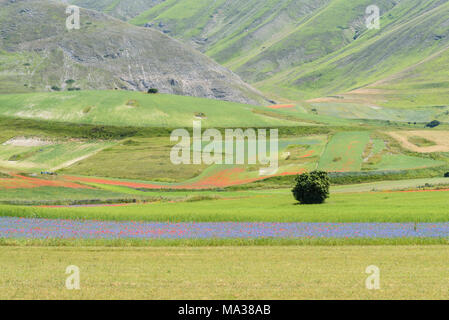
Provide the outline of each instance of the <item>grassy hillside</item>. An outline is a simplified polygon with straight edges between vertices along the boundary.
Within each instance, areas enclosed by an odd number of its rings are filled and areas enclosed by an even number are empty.
[[[142,12],[149,9],[154,6],[165,1],[163,0],[134,0],[130,1],[126,0],[73,0],[69,1],[63,0],[62,1],[77,5],[81,7],[92,9],[106,13],[122,20],[127,20],[134,17],[138,15]]]
[[[302,1],[286,0],[279,1],[263,0],[228,1],[168,0],[156,5],[149,2],[145,4],[122,0],[104,9],[105,0],[96,3],[85,0],[83,5],[107,12],[112,8],[127,2],[130,9],[139,6],[141,13],[129,21],[134,24],[161,31],[192,45],[235,72],[274,99],[295,101],[312,99],[311,103],[323,115],[332,115],[325,110],[331,104],[336,104],[346,111],[358,108],[363,115],[370,112],[369,106],[396,108],[447,106],[449,87],[445,77],[449,67],[447,63],[448,33],[447,22],[449,11],[448,3],[443,0],[405,0],[401,1],[383,0],[375,2],[381,12],[381,30],[368,30],[365,25],[365,9],[373,3],[368,0],[338,0]],[[430,112],[445,122],[448,115]],[[417,121],[412,116],[404,121]],[[425,115],[420,117],[429,120]]]
[[[449,29],[443,25],[449,17],[449,3],[445,3],[428,10],[416,17],[409,18],[403,14],[401,22],[387,24],[378,31],[366,33],[349,45],[327,56],[269,79],[258,84],[262,88],[269,90],[281,87],[286,88],[285,94],[305,98],[325,96],[360,88],[377,82],[402,72],[409,72],[409,77],[416,77],[413,71],[410,75],[411,70],[440,56],[444,56],[449,44]],[[440,65],[440,70],[429,68],[425,72],[425,77],[436,80],[429,88],[448,88],[445,82],[440,83],[438,73],[447,65]],[[391,10],[391,15],[402,13],[399,6]],[[407,86],[403,89],[413,93],[413,87]],[[400,105],[401,99],[397,100],[395,106]],[[435,97],[433,102],[439,101],[440,97]],[[424,106],[428,105],[428,101]]]
[[[264,0],[260,1],[253,0],[241,1],[234,0],[230,1],[222,1],[170,0],[148,10],[130,21],[136,25],[153,24],[153,27],[168,33],[173,36],[189,42],[203,51],[220,63],[227,64],[234,66],[240,64],[251,57],[256,57],[272,46],[286,38],[294,31],[298,24],[304,23],[315,13],[328,4],[328,0],[312,1],[308,0],[300,1],[287,0],[281,1]],[[265,72],[264,70],[260,70],[256,72]],[[261,69],[267,69],[266,65]]]
[[[447,21],[449,13],[448,2],[441,0],[422,1],[418,0],[391,1],[385,0],[375,2],[381,11],[381,30],[369,30],[365,27],[365,8],[373,3],[367,0],[301,1],[217,1],[169,0],[146,11],[130,21],[138,25],[146,24],[192,44],[217,61],[229,67],[264,92],[278,99],[302,100],[345,93],[350,95],[345,103],[354,103],[360,106],[372,105],[388,107],[422,107],[446,105],[449,90],[444,75],[448,69],[447,60],[448,34]],[[353,90],[365,87],[382,89],[373,94]],[[330,98],[333,103],[343,101]]]
[[[43,93],[0,95],[0,115],[10,117],[26,118],[85,124],[96,124],[116,126],[151,127],[177,128],[182,127],[191,128],[194,120],[198,120],[198,114],[203,118],[202,123],[203,127],[230,127],[234,128],[245,127],[273,127],[298,125],[298,122],[281,119],[254,112],[254,110],[264,110],[269,108],[208,99],[162,94],[153,95],[139,92],[119,91],[84,91],[80,92],[63,92]]]
[[[437,116],[441,121],[449,122],[449,113],[447,109],[449,108],[449,84],[447,76],[449,68],[449,51],[447,47],[419,63],[411,67],[366,87],[373,90],[374,99],[384,106],[405,107],[409,108],[415,106],[436,107],[441,110]],[[444,106],[448,108],[441,108]]]
[[[0,48],[0,93],[46,91],[104,89],[120,89],[146,91],[150,88],[157,88],[161,92],[256,104],[266,102],[260,93],[245,83],[236,75],[195,50],[157,31],[136,27],[106,15],[85,9],[81,10],[81,25],[79,30],[66,30],[66,6],[59,1],[45,0],[24,0],[15,2],[7,1],[0,1],[0,23],[1,27]]]

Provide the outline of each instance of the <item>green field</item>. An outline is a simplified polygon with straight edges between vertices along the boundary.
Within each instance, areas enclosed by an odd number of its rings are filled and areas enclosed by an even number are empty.
[[[63,174],[73,174],[77,175],[129,179],[144,180],[164,183],[196,181],[206,178],[214,173],[234,167],[227,165],[207,165],[203,163],[198,165],[175,165],[169,162],[171,149],[177,142],[171,142],[168,137],[147,138],[135,137],[123,141],[88,158],[81,160],[72,166],[59,170]],[[278,140],[279,154],[279,167],[278,174],[284,172],[299,172],[305,168],[310,170],[315,168],[327,140],[327,136],[315,135],[290,138],[282,138]],[[258,170],[261,166],[259,162],[255,164],[239,166],[252,176],[258,178]],[[245,156],[248,149],[248,140],[244,144]],[[222,140],[222,158],[225,154],[225,148]],[[203,148],[209,143],[203,143]],[[192,154],[197,151],[192,148]]]
[[[369,139],[369,132],[346,132],[342,133],[337,133],[326,147],[326,149],[320,159],[319,166],[319,170],[332,171],[360,171],[362,164],[362,154]]]
[[[138,202],[126,207],[63,208],[45,208],[14,206],[1,206],[0,216],[85,219],[156,221],[325,222],[448,222],[446,191],[405,193],[397,192],[392,193],[372,192],[404,189],[430,189],[449,184],[442,177],[448,162],[448,156],[445,152],[426,155],[408,152],[382,132],[386,130],[378,124],[338,122],[342,126],[328,127],[312,125],[305,127],[281,127],[283,134],[279,141],[280,158],[278,174],[299,172],[318,168],[348,175],[334,176],[333,182],[346,185],[332,187],[331,197],[324,206],[296,206],[289,188],[294,178],[286,176],[276,177],[248,184],[258,178],[258,165],[247,165],[242,167],[210,166],[175,166],[168,161],[172,143],[169,139],[169,131],[158,128],[145,128],[121,126],[97,126],[110,121],[115,114],[103,112],[81,124],[85,120],[62,118],[41,120],[0,118],[0,125],[5,129],[0,136],[3,143],[13,138],[40,139],[51,141],[50,145],[25,147],[5,144],[0,146],[0,170],[3,174],[0,201],[7,204],[62,205],[77,204]],[[232,106],[244,111],[229,119],[243,126],[259,122],[266,125],[299,123],[289,121],[284,117],[307,113],[298,106],[289,110],[276,110],[276,117],[252,112],[256,107],[193,98],[137,93],[112,92],[99,98],[101,91],[0,96],[12,104],[27,104],[33,99],[37,105],[63,113],[80,114],[72,111],[95,100],[102,110],[113,108],[115,104],[135,96],[137,108],[147,108],[154,111],[153,106],[174,114],[169,117],[175,121],[185,121],[184,116],[197,109],[196,101],[204,108],[208,107],[206,125],[216,125],[223,112],[232,114],[220,106]],[[12,179],[6,174],[11,170],[36,172],[42,169],[58,169],[58,177],[50,178],[63,183],[69,181],[95,188],[91,190],[50,187],[27,189],[7,189],[21,179]],[[183,187],[190,190],[207,183],[210,179],[219,183],[209,191],[139,190],[126,187],[126,183],[158,186],[170,188]],[[235,180],[247,184],[225,190]],[[409,181],[394,181],[396,176],[403,180],[418,177],[423,179]],[[110,178],[110,184],[102,183],[101,177]],[[130,120],[126,125],[144,125]],[[353,185],[354,181],[365,181],[360,185]],[[161,122],[158,117],[150,126]],[[75,176],[65,181],[66,174]],[[209,122],[209,115],[218,117]],[[86,135],[91,138],[73,138]],[[89,177],[95,179],[91,181],[82,180]],[[314,122],[313,117],[303,120]]]
[[[169,137],[161,138],[133,138],[125,140],[113,146],[86,159],[79,161],[76,164],[61,171],[61,173],[68,174],[78,174],[88,176],[95,176],[121,178],[167,182],[184,181],[195,177],[201,174],[208,166],[204,164],[196,165],[175,165],[170,162],[170,152],[172,148],[177,142],[171,142]]]
[[[163,94],[152,95],[139,92],[115,91],[108,91],[106,95],[104,91],[87,91],[83,92],[64,92],[0,95],[0,116],[67,122],[81,124],[95,124],[114,126],[154,127],[177,128],[191,128],[197,114],[202,113],[207,117],[202,120],[202,126],[219,128],[228,127],[236,128],[245,127],[273,127],[298,125],[297,122],[270,117],[253,112],[253,110],[263,110],[267,108],[215,100]]]
[[[373,99],[373,94],[364,96],[360,95],[346,96],[349,102],[345,102],[344,95],[339,98],[331,99],[327,102],[311,102],[311,108],[315,110],[319,115],[324,116],[341,119],[375,119],[387,121],[416,122],[418,123],[429,122],[442,116],[446,110],[436,106],[431,106],[424,108],[413,107],[407,108],[407,113],[401,108],[393,107],[387,107],[373,106],[368,103],[369,99]],[[360,101],[353,101],[352,103],[351,99],[359,99]],[[375,99],[380,99],[382,98],[375,95]],[[376,104],[379,104],[376,100]]]
[[[0,195],[0,203],[32,205],[63,205],[80,204],[97,203],[101,204],[108,203],[113,203],[130,202],[135,199],[138,200],[150,200],[159,199],[156,197],[152,197],[149,195],[139,195],[137,191],[133,194],[112,190],[98,189],[78,189],[59,187],[37,187],[39,188],[26,189],[22,188],[18,189],[9,189],[1,190]]]
[[[446,285],[449,273],[445,263],[449,258],[449,248],[444,246],[371,246],[315,247],[226,247],[178,248],[165,247],[155,248],[53,247],[12,247],[0,247],[0,279],[0,299],[191,299],[195,300],[210,299],[448,299],[449,295]],[[370,264],[380,267],[380,290],[367,290],[365,286],[365,270]],[[80,290],[69,290],[65,288],[66,275],[65,270],[70,264],[80,267]]]
[[[276,195],[286,196],[290,194],[290,189],[280,188],[280,186],[270,190],[268,185],[261,189],[252,189],[246,186],[239,189],[231,188],[224,190],[204,190],[200,191],[188,190],[141,190],[119,185],[108,185],[100,183],[89,183],[85,182],[80,185],[90,187],[90,189],[78,189],[65,187],[43,186],[31,188],[2,189],[0,193],[0,202],[5,204],[48,205],[63,205],[95,203],[99,204],[129,202],[133,200],[137,202],[144,202],[173,201],[189,203],[216,200],[254,199]],[[384,181],[355,184],[336,185],[331,187],[331,194],[336,196],[342,194],[355,196],[356,192],[362,195],[371,195],[381,191],[427,191],[435,189],[449,189],[449,178],[423,178],[418,179]],[[344,197],[349,201],[353,197]],[[137,182],[134,180],[126,180],[124,181]],[[146,206],[142,206],[142,212]],[[12,185],[14,180],[10,180]]]
[[[422,178],[420,179],[412,179],[392,181],[384,181],[363,183],[359,184],[347,185],[343,185],[331,187],[331,192],[336,193],[364,192],[375,191],[410,190],[429,188],[443,187],[449,185],[449,178]]]
[[[447,162],[440,160],[433,158],[425,158],[418,154],[404,154],[402,150],[393,148],[390,144],[386,145],[386,141],[382,139],[374,139],[370,138],[371,133],[367,131],[362,132],[342,132],[335,134],[327,145],[319,160],[318,168],[322,170],[333,172],[354,172],[362,170],[382,171],[406,170],[443,166]]]
[[[30,142],[41,137],[50,141],[49,145],[35,146],[0,145],[0,166],[7,170],[19,170],[23,172],[38,173],[42,171],[57,171],[61,174],[142,180],[164,183],[176,183],[202,180],[219,171],[230,169],[225,165],[175,165],[168,161],[172,147],[178,142],[172,142],[165,132],[147,135],[154,137],[143,137],[141,132],[131,132],[130,138],[117,140],[81,139],[72,139],[52,137],[47,137],[38,131],[16,131],[16,136],[9,128],[5,130],[4,143],[10,138],[15,139],[25,134]],[[387,147],[384,140],[380,139],[369,140],[370,131],[350,132],[338,132],[334,135],[307,135],[301,134],[279,139],[279,169],[276,174],[300,172],[305,169],[312,170],[317,168],[330,171],[344,172],[369,171],[394,171],[445,166],[448,160],[447,155],[442,154],[437,157],[424,157],[418,154],[407,154],[401,149]],[[247,177],[257,178],[261,164],[240,166],[247,173]],[[117,127],[112,127],[112,132]]]
[[[449,202],[449,191],[405,192],[334,193],[324,205],[297,205],[294,200],[289,190],[281,189],[269,191],[245,191],[228,194],[210,192],[209,194],[197,193],[190,193],[193,201],[170,202],[164,201],[141,205],[137,204],[124,207],[60,208],[46,208],[11,206],[0,206],[0,216],[77,219],[112,220],[122,221],[197,222],[444,222],[449,221],[449,213],[447,209]],[[164,192],[148,192],[154,197],[162,197],[168,199],[177,193]]]
[[[26,171],[30,170],[35,171],[56,171],[63,168],[71,166],[72,164],[89,157],[104,149],[112,146],[115,142],[111,141],[107,142],[103,141],[79,141],[75,142],[67,141],[53,141],[49,145],[39,146],[26,146],[0,145],[0,166],[6,168],[17,169]]]
[[[444,162],[440,161],[436,161],[432,159],[427,159],[419,157],[413,156],[393,154],[391,155],[387,154],[382,156],[382,160],[375,165],[371,167],[371,169],[378,170],[403,170],[423,168],[435,166],[444,165]]]

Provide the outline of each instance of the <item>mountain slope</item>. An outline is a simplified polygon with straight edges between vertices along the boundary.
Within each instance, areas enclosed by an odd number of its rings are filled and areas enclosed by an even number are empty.
[[[126,0],[74,0],[70,1],[66,0],[61,0],[81,7],[95,10],[103,12],[122,20],[127,20],[132,18],[160,3],[164,2],[164,0],[134,0],[130,1]]]
[[[368,30],[365,26],[365,9],[374,3],[370,0],[350,0],[317,1],[301,0],[263,1],[249,0],[241,1],[233,0],[223,1],[169,0],[148,10],[132,20],[133,24],[151,26],[192,44],[217,61],[230,68],[246,80],[273,97],[301,100],[342,93],[376,83],[394,74],[409,70],[445,48],[449,40],[448,4],[447,0],[380,0],[375,3],[381,10],[381,30]],[[399,93],[398,97],[389,101],[396,101],[403,105],[407,105],[406,93]],[[420,70],[429,79],[434,78],[435,69]],[[419,106],[432,105],[442,100],[435,99],[427,102],[423,101]],[[447,92],[449,88],[442,82],[434,85]],[[413,71],[409,71],[407,78],[414,77]]]
[[[247,103],[259,103],[265,101],[260,93],[245,83],[237,76],[225,68],[217,64],[207,57],[157,31],[136,27],[96,11],[81,10],[81,30],[66,30],[66,6],[59,1],[29,0],[12,1],[0,0],[0,92],[22,92],[67,89],[112,89],[145,90],[152,87],[158,88],[161,92],[210,98]]]
[[[331,96],[308,100],[315,107],[325,105],[348,104],[372,107],[373,106],[400,108],[412,108],[425,107],[427,111],[434,109],[438,111],[428,121],[435,119],[449,123],[449,83],[448,79],[449,61],[449,50],[447,47],[410,67],[386,77],[381,80],[369,85],[351,91],[338,94],[338,96]],[[424,119],[420,117],[420,122]]]
[[[298,98],[298,92],[303,98],[320,97],[357,89],[375,84],[396,74],[407,72],[409,79],[416,76],[413,72],[416,66],[433,59],[440,55],[444,55],[449,45],[449,3],[445,1],[427,1],[425,8],[420,1],[406,1],[391,10],[386,17],[394,17],[390,23],[386,20],[381,29],[365,33],[356,41],[341,49],[313,62],[294,68],[258,84],[261,87],[268,91],[274,90],[278,92],[284,90],[283,95]],[[445,89],[446,93],[449,88],[440,75],[438,78],[435,73],[448,70],[447,64],[442,64],[442,71],[432,67],[420,73],[428,79],[438,79],[444,83],[434,85]],[[407,6],[407,10],[403,10],[402,6]],[[414,2],[414,6],[409,5]],[[402,89],[407,89],[404,85]]]
[[[248,0],[244,1],[234,0],[223,1],[191,0],[170,0],[148,10],[130,21],[138,25],[149,25],[182,40],[187,41],[220,63],[230,65],[234,68],[249,58],[262,54],[272,46],[286,38],[293,32],[297,26],[307,21],[310,16],[328,4],[330,0],[283,0],[279,1],[267,0]],[[253,75],[262,72],[266,67],[254,73],[251,78],[258,78]]]
[[[312,103],[344,103],[393,107],[418,107],[448,105],[449,87],[444,75],[449,71],[446,48],[449,44],[449,2],[445,0],[380,0],[376,2],[381,11],[381,30],[368,30],[365,25],[365,8],[372,4],[372,0],[243,0],[169,0],[156,4],[151,1],[71,0],[80,4],[115,14],[110,8],[120,7],[134,10],[130,17],[140,11],[144,11],[130,21],[134,24],[161,31],[195,47],[236,73],[272,98],[289,101],[308,100]],[[438,58],[440,65],[433,61]]]
[[[217,61],[233,69],[248,81],[253,82],[261,81],[287,69],[315,60],[339,49],[352,42],[364,29],[364,17],[366,7],[372,4],[370,0],[317,0],[288,0],[274,1],[270,0],[222,1],[170,0],[148,10],[132,20],[132,23],[140,25],[150,25],[175,37],[191,43]],[[393,7],[396,1],[390,0],[381,0],[377,3],[384,12]]]

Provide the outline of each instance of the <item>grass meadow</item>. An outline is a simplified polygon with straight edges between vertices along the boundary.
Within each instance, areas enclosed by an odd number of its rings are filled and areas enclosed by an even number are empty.
[[[79,189],[59,187],[39,187],[35,188],[5,189],[0,191],[0,203],[13,204],[18,205],[22,204],[31,205],[43,205],[47,204],[56,205],[67,205],[83,203],[106,203],[110,202],[117,203],[130,201],[134,199],[149,199],[149,196],[144,197],[137,194],[129,194],[101,189]]]
[[[253,112],[253,110],[265,110],[265,107],[261,107],[223,101],[165,94],[152,95],[139,92],[110,91],[106,94],[101,91],[85,91],[81,92],[62,92],[4,95],[0,95],[0,115],[6,117],[14,117],[67,122],[79,124],[118,126],[179,128],[192,127],[192,121],[197,120],[196,115],[202,113],[204,118],[202,122],[204,127],[214,127],[218,128],[227,127],[237,128],[242,127],[272,127],[295,126],[298,122],[269,117]],[[30,104],[34,105],[31,109]]]
[[[327,171],[359,171],[361,168],[363,159],[362,154],[369,140],[369,132],[344,132],[336,134],[329,143],[321,157],[319,163],[319,169]]]
[[[178,142],[171,142],[169,137],[160,138],[139,138],[135,137],[123,141],[109,148],[75,164],[68,168],[61,170],[61,173],[68,174],[79,174],[87,176],[93,176],[148,180],[153,180],[167,182],[181,181],[196,177],[209,166],[204,164],[196,165],[174,165],[169,161],[171,148]]]
[[[198,198],[192,198],[186,201],[158,201],[145,204],[133,204],[123,207],[92,207],[46,208],[2,205],[0,209],[0,216],[46,218],[84,219],[124,221],[191,222],[445,222],[449,221],[449,213],[447,209],[449,202],[449,191],[386,192],[350,193],[334,193],[324,205],[297,205],[288,189],[282,189],[273,191],[259,192],[252,191],[218,195],[213,193],[208,196],[198,193]],[[153,196],[165,196],[167,192],[155,192]],[[217,195],[220,199],[214,199]]]
[[[34,171],[45,170],[54,171],[71,165],[81,159],[87,158],[100,151],[109,147],[113,146],[115,142],[100,142],[78,141],[74,142],[68,141],[56,141],[44,146],[20,146],[0,145],[0,165],[6,168],[27,171],[33,170]]]
[[[449,246],[432,246],[335,246],[223,247],[158,247],[154,248],[66,247],[0,247],[0,299],[6,299],[239,299],[449,299],[448,287],[449,271],[446,265],[449,258]],[[66,290],[66,269],[71,264],[80,268],[80,290]],[[380,290],[367,290],[365,284],[368,275],[365,271],[370,264],[380,267]]]

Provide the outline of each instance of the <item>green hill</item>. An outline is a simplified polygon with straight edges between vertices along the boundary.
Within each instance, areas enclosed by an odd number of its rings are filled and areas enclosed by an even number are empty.
[[[79,30],[66,30],[66,6],[59,1],[41,0],[10,1],[0,0],[0,93],[71,90],[118,89],[146,91],[150,88],[158,88],[160,92],[202,97],[253,104],[267,102],[259,92],[245,83],[236,75],[195,50],[155,30],[140,28],[98,12],[81,9],[81,26]]]
[[[76,4],[111,14],[147,28],[129,29],[154,33],[156,29],[196,47],[218,62],[231,69],[274,100],[301,101],[308,111],[315,110],[318,115],[342,117],[424,122],[436,118],[442,121],[449,121],[448,110],[449,84],[445,77],[448,71],[449,29],[446,24],[449,17],[449,2],[441,0],[406,0],[402,1],[382,0],[376,3],[381,9],[381,30],[369,30],[365,27],[365,9],[372,2],[367,0],[335,0],[331,1],[293,0],[274,1],[268,0],[223,1],[181,0],[153,1],[71,0]],[[177,66],[168,70],[184,71],[178,77],[179,81],[167,76],[167,69],[161,70],[161,74],[154,74],[160,67],[152,64],[152,59],[142,60],[141,56],[131,58],[140,60],[136,65],[132,64],[132,80],[128,75],[129,61],[105,60],[99,64],[111,63],[99,70],[91,65],[65,63],[68,58],[52,49],[45,58],[33,51],[3,51],[0,55],[0,92],[24,92],[49,89],[53,85],[67,89],[71,86],[89,89],[104,89],[119,85],[124,87],[143,90],[152,85],[144,80],[146,72],[138,69],[139,64],[151,71],[151,76],[163,92],[251,103],[265,103],[260,94],[230,73],[232,80],[219,83],[222,78],[218,73],[212,86],[208,78],[211,73],[201,72],[202,81],[198,83],[190,77],[205,65],[213,62],[202,60],[195,64],[195,71],[183,65],[187,56],[176,51],[169,62]],[[79,75],[74,84],[68,86],[60,74],[56,74],[61,64],[68,69],[64,73]],[[398,108],[430,108],[407,116],[393,109]],[[97,55],[83,47],[85,61]],[[84,35],[77,42],[95,42]],[[110,68],[121,77],[113,80]],[[5,45],[15,38],[9,33]],[[24,74],[30,74],[31,81],[24,81]],[[87,79],[95,79],[96,84],[86,83]],[[165,54],[158,51],[157,56]]]
[[[334,96],[309,100],[310,105],[321,114],[331,116],[353,116],[354,112],[359,115],[355,117],[374,118],[388,120],[416,121],[420,122],[429,121],[436,119],[442,122],[449,122],[449,84],[447,80],[447,71],[449,67],[449,50],[445,49],[400,72],[391,75],[370,85]]]
[[[382,0],[375,3],[381,10],[381,30],[368,30],[365,25],[365,9],[374,3],[368,0],[300,1],[271,1],[267,0],[225,1],[169,0],[147,10],[130,21],[138,25],[149,25],[195,46],[217,61],[232,69],[246,80],[273,97],[294,100],[302,100],[339,94],[370,85],[374,87],[380,82],[389,87],[388,79],[396,74],[400,77],[401,87],[386,100],[383,96],[369,95],[363,97],[363,104],[376,104],[388,106],[430,106],[446,104],[448,91],[447,82],[440,76],[448,71],[447,63],[440,64],[439,68],[430,67],[433,59],[447,55],[446,50],[449,44],[449,30],[447,23],[449,16],[449,2],[441,0],[410,0],[398,1]],[[417,84],[436,91],[424,92],[422,97],[413,98]],[[388,101],[383,104],[378,101]]]
[[[313,62],[295,68],[259,83],[260,87],[268,91],[272,89],[276,90],[280,87],[297,91],[304,98],[321,97],[360,88],[378,82],[391,76],[409,70],[409,77],[414,78],[415,74],[410,72],[416,66],[435,58],[439,55],[444,55],[449,45],[449,28],[443,26],[449,18],[449,3],[442,4],[426,11],[414,17],[410,17],[402,12],[399,7],[394,8],[386,17],[403,15],[394,22],[383,22],[386,18],[380,21],[385,24],[383,28],[361,35],[359,39],[339,50]],[[427,69],[425,77],[434,79],[434,72],[442,72],[437,69]],[[442,69],[448,66],[443,64]],[[449,88],[443,83],[443,87]]]
[[[230,127],[234,128],[245,127],[265,127],[288,126],[303,124],[296,121],[290,121],[266,115],[262,112],[269,108],[209,99],[160,94],[154,95],[137,92],[121,91],[84,91],[82,92],[65,92],[18,94],[6,94],[0,95],[0,115],[8,117],[46,120],[63,122],[117,126],[154,127],[164,127],[168,128],[191,127],[194,120],[202,119],[202,127]]]
[[[235,69],[244,62],[263,54],[267,50],[292,34],[299,24],[305,23],[313,14],[318,11],[330,1],[321,1],[309,0],[301,1],[289,0],[285,1],[257,0],[248,0],[244,1],[234,0],[229,1],[185,0],[169,0],[146,11],[130,21],[138,25],[152,24],[154,28],[164,31],[175,37],[191,43],[220,63],[230,65]],[[256,73],[267,71],[266,65]],[[255,73],[253,78],[258,78]]]
[[[127,20],[134,17],[158,4],[164,2],[164,0],[134,0],[130,1],[126,0],[76,0],[68,1],[62,0],[65,2],[69,2],[78,6],[95,10],[103,12],[122,20]]]
[[[321,103],[344,104],[346,108],[359,107],[423,107],[446,106],[449,93],[448,84],[444,77],[449,69],[447,62],[449,4],[443,0],[406,0],[400,1],[380,0],[375,3],[381,10],[381,30],[368,30],[365,25],[365,9],[374,3],[369,0],[300,0],[244,0],[212,1],[202,0],[168,0],[157,4],[153,1],[103,1],[75,0],[82,5],[118,16],[111,8],[126,7],[133,12],[122,19],[130,19],[131,23],[161,31],[193,46],[223,65],[233,70],[244,79],[274,99],[299,101],[326,97],[318,101],[309,101],[319,109],[326,106]]]

